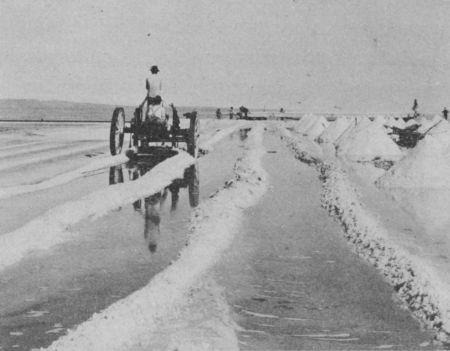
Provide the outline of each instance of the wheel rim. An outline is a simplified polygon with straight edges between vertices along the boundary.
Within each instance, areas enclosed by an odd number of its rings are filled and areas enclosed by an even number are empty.
[[[194,152],[194,158],[197,158],[198,156],[198,152],[199,146],[198,148],[199,130],[199,121],[197,118],[196,120],[194,132],[194,141],[195,145]]]
[[[122,111],[118,114],[117,119],[115,125],[115,136],[114,134],[116,149],[119,153],[122,147],[121,144],[121,140],[123,136],[124,130],[124,115]]]

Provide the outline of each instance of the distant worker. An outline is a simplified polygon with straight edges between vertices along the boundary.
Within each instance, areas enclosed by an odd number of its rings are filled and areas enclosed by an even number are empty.
[[[443,116],[445,119],[446,120],[448,120],[448,114],[449,112],[445,106],[444,109],[442,112]]]
[[[418,104],[417,99],[414,99],[414,101],[412,109],[414,113],[413,116],[415,118],[419,116],[419,114],[417,110],[418,108]]]
[[[221,109],[219,107],[216,111],[216,117],[217,119],[221,119],[222,117]]]
[[[148,104],[153,105],[158,105],[161,103],[162,99],[161,97],[162,93],[162,82],[159,75],[158,74],[159,70],[157,66],[155,65],[150,67],[151,75],[147,78],[146,82],[147,96]]]
[[[233,119],[234,115],[234,109],[232,106],[229,111],[229,119]]]
[[[280,109],[280,113],[284,113],[285,111],[283,107],[281,108]]]
[[[249,109],[243,106],[242,106],[238,109],[240,109],[241,117],[242,118],[247,119],[248,117]]]

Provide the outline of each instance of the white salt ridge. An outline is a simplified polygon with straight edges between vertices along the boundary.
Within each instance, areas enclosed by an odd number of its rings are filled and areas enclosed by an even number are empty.
[[[95,314],[89,319],[50,345],[46,350],[71,351],[87,350],[108,351],[131,349],[138,344],[140,349],[145,348],[147,338],[158,326],[173,318],[189,298],[190,289],[220,260],[222,255],[232,242],[243,218],[245,209],[257,203],[267,189],[267,176],[261,165],[262,158],[265,153],[262,144],[263,128],[260,124],[249,133],[247,141],[248,148],[243,159],[238,162],[235,168],[238,177],[229,187],[223,189],[198,207],[193,218],[193,230],[189,240],[189,245],[182,250],[177,261],[153,278],[148,285],[124,299],[120,300],[101,312]],[[238,345],[235,338],[229,341],[228,349],[237,351]],[[205,349],[199,345],[194,349]]]
[[[237,326],[231,316],[231,307],[227,304],[223,288],[216,283],[213,277],[214,273],[202,277],[190,290],[189,300],[178,306],[177,313],[158,324],[158,326],[139,341],[140,346],[145,345],[145,350],[191,350],[206,351],[210,350],[225,351],[238,350],[238,339],[236,333]]]
[[[75,141],[87,140],[91,141],[96,140],[109,141],[109,125],[104,123],[81,123],[67,124],[67,127],[62,128],[60,123],[55,123],[55,129],[44,129],[36,131],[41,135],[48,139],[58,141],[66,141],[70,140]]]
[[[383,187],[388,188],[450,188],[450,149],[449,144],[450,132],[442,134],[437,138],[432,135],[428,135],[422,140],[418,144],[415,148],[411,149],[407,156],[401,160],[385,174],[377,180],[377,184]],[[439,139],[445,135],[447,139],[447,143],[442,143]],[[439,130],[435,132],[439,133]]]
[[[332,143],[338,139],[340,135],[342,135],[347,128],[353,123],[352,121],[344,117],[338,117],[335,121],[331,122],[325,130],[319,135],[318,140],[321,143]]]
[[[407,248],[395,243],[390,234],[379,220],[364,208],[359,199],[357,192],[342,169],[333,163],[328,169],[322,197],[323,203],[330,213],[336,216],[345,224],[347,239],[352,242],[358,254],[366,258],[369,262],[376,263],[376,266],[390,282],[393,286],[399,286],[398,294],[402,299],[407,301],[414,314],[431,326],[435,327],[442,332],[438,337],[446,340],[450,331],[450,297],[448,293],[450,286],[448,282],[443,280],[433,266],[426,262],[415,253],[409,252]]]
[[[118,165],[127,162],[128,158],[123,154],[122,155],[101,157],[93,159],[88,165],[81,167],[75,170],[58,175],[50,179],[34,184],[21,185],[3,188],[0,188],[0,199],[3,199],[22,194],[46,189],[60,185],[65,184],[83,176],[87,173],[92,172],[107,167]]]
[[[65,145],[61,143],[49,142],[40,142],[36,143],[29,144],[25,146],[19,146],[11,148],[0,150],[0,158],[9,158],[31,153],[34,153],[38,151],[44,151],[61,148]]]
[[[170,184],[173,180],[182,178],[184,170],[195,162],[194,158],[184,152],[180,152],[180,154],[170,158],[156,166],[143,176],[132,182],[113,185],[89,194],[77,200],[68,202],[48,210],[45,214],[34,219],[15,231],[0,235],[0,270],[10,265],[18,262],[30,252],[36,250],[46,250],[69,239],[71,235],[67,230],[72,225],[91,216],[100,216],[122,205],[130,203],[140,198],[154,194]]]
[[[290,131],[278,125],[277,129],[289,147],[293,149],[297,154],[300,159],[303,159],[303,156],[306,155],[313,160],[316,159],[321,159],[323,156],[323,152],[319,145],[311,140],[305,137],[296,135],[295,137]]]
[[[18,149],[24,148],[26,149],[29,147],[34,146],[45,143],[45,141],[33,141],[31,142],[27,142],[16,144],[11,145],[3,146],[0,147],[0,152],[2,152],[2,154],[5,150]]]
[[[202,151],[210,152],[212,151],[215,144],[216,144],[227,136],[231,134],[237,130],[244,127],[249,124],[247,123],[249,122],[238,121],[234,121],[234,123],[232,126],[219,130],[210,138],[205,142],[200,142],[199,147],[199,149],[204,150]]]
[[[403,155],[402,151],[399,148],[389,137],[386,130],[379,121],[372,122],[366,118],[349,131],[345,138],[340,138],[337,144],[337,155],[352,161],[370,161],[377,157],[387,160],[399,160]]]
[[[76,145],[68,149],[59,149],[40,155],[34,155],[21,159],[14,159],[6,161],[2,161],[0,165],[0,170],[4,170],[17,167],[30,165],[47,161],[52,160],[59,157],[65,157],[101,148],[106,146],[104,142],[97,142],[87,145]]]
[[[357,253],[375,265],[397,290],[400,298],[406,301],[415,315],[430,326],[439,330],[438,339],[448,342],[450,335],[450,297],[447,293],[450,289],[450,283],[435,264],[419,256],[417,251],[408,249],[408,245],[398,244],[392,235],[378,218],[370,213],[360,201],[357,192],[343,170],[334,162],[327,162],[321,169],[325,178],[322,200],[323,205],[331,215],[335,216],[345,225],[347,238],[352,244]],[[303,155],[306,159],[309,155]]]

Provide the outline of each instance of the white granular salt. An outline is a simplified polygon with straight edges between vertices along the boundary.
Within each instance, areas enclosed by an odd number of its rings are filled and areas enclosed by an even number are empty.
[[[442,133],[442,129],[434,131],[436,136],[429,134],[417,144],[416,148],[412,149],[406,157],[400,161],[385,174],[377,180],[377,184],[383,187],[390,188],[450,188],[450,141],[449,143],[450,132]],[[446,137],[447,140],[441,140]]]
[[[402,151],[399,148],[389,137],[386,129],[380,121],[376,121],[372,122],[367,119],[363,119],[353,128],[347,132],[343,136],[338,139],[336,147],[337,155],[352,161],[370,161],[378,157],[387,160],[399,160],[403,155]]]
[[[317,116],[314,120],[312,124],[305,130],[304,129],[303,135],[308,137],[311,139],[315,139],[328,127],[329,123],[323,116]]]
[[[321,133],[317,139],[320,142],[328,143],[332,143],[338,139],[345,131],[349,126],[354,125],[354,122],[350,119],[343,117],[338,117],[335,121],[330,123],[326,129]]]

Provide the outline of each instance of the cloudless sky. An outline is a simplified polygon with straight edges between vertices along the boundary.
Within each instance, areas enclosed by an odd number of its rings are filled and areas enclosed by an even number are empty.
[[[145,77],[151,64],[157,64],[161,71],[165,100],[179,105],[204,106],[245,106],[297,109],[307,112],[400,112],[410,110],[414,97],[419,100],[419,110],[426,112],[440,112],[444,106],[450,107],[450,0],[211,0],[75,0],[0,0],[0,98],[31,98],[136,105],[145,97]]]

